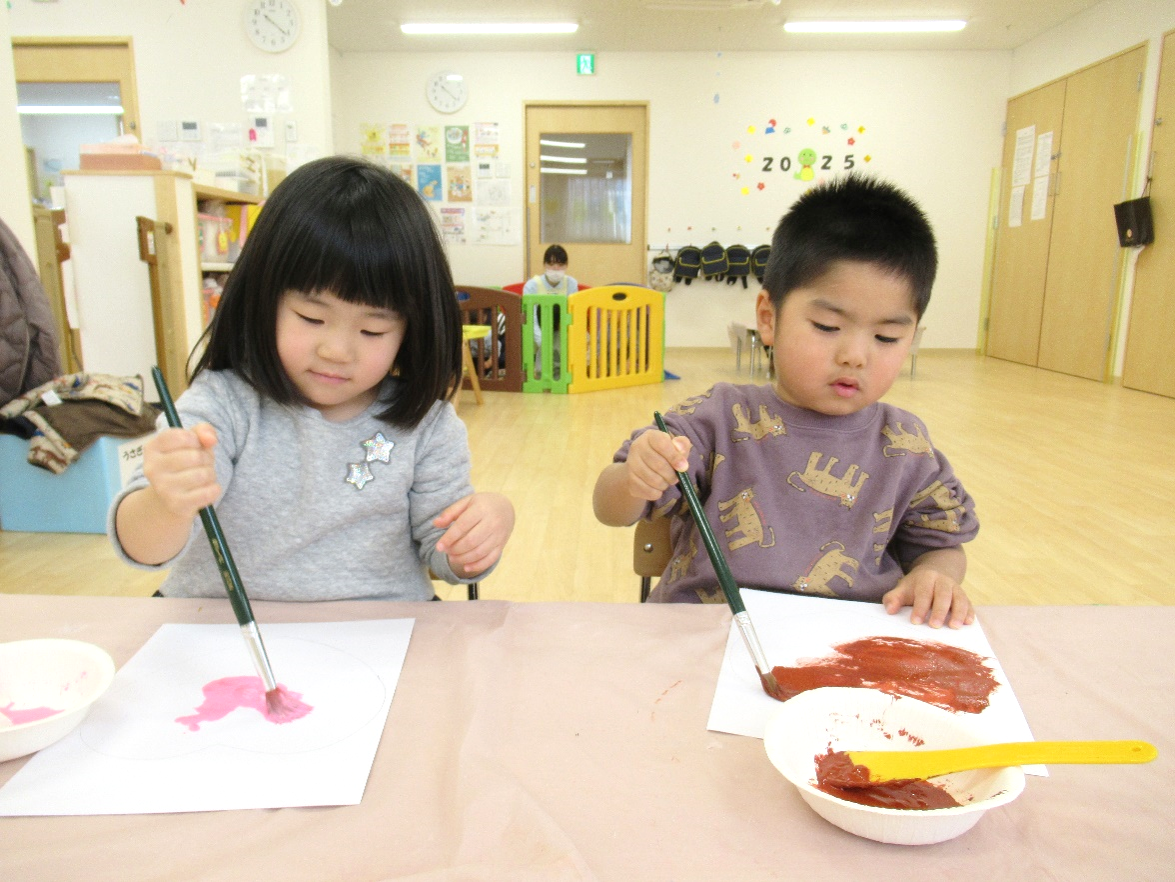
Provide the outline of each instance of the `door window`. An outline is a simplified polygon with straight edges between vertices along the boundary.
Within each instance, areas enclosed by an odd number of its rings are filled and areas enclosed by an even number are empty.
[[[542,241],[569,243],[632,243],[632,136],[626,133],[542,133],[540,137],[540,221]]]

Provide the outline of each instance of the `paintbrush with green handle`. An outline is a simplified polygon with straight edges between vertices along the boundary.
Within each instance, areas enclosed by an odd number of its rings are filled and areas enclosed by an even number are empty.
[[[264,685],[267,709],[271,715],[281,714],[283,709],[282,692],[275,679],[263,641],[251,609],[249,601],[215,511],[211,505],[201,509],[199,514],[221,577],[253,663]],[[153,365],[152,374],[169,427],[183,428],[165,380],[159,368]]]
[[[676,471],[678,481],[690,511],[698,528],[722,589],[744,642],[752,658],[764,689],[768,695],[782,701],[791,696],[784,695],[766,660],[765,655],[749,615],[742,600],[740,592],[710,525],[688,474],[681,471]],[[655,423],[663,433],[670,434],[660,412],[654,412]]]

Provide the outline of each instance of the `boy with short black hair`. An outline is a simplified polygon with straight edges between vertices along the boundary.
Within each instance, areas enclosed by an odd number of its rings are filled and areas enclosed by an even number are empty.
[[[897,377],[927,305],[938,263],[932,229],[918,206],[898,188],[872,178],[851,175],[808,190],[789,210],[774,233],[771,256],[756,306],[757,326],[764,344],[774,347],[775,383],[767,386],[720,384],[666,413],[670,436],[648,426],[633,433],[598,478],[594,496],[595,515],[607,525],[628,525],[643,517],[670,516],[674,555],[650,601],[724,602],[714,571],[676,483],[675,469],[689,473],[737,581],[741,586],[883,603],[890,614],[911,605],[911,622],[956,627],[973,622],[975,613],[961,586],[967,563],[962,546],[979,530],[973,503],[943,455],[932,446],[924,424],[911,413],[879,401]]]

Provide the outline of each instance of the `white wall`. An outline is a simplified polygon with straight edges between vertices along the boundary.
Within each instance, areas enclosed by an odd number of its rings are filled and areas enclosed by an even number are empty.
[[[160,121],[194,120],[200,122],[207,142],[212,124],[245,124],[248,118],[241,101],[241,77],[245,75],[284,75],[288,80],[293,112],[274,114],[278,152],[284,152],[284,122],[296,121],[299,147],[314,156],[332,152],[325,0],[298,0],[302,33],[293,47],[282,53],[267,53],[256,48],[245,35],[243,0],[197,0],[181,4],[178,0],[61,0],[51,3],[13,0],[10,19],[13,36],[129,36],[133,39],[141,123],[140,139],[146,143],[157,141]]]
[[[920,201],[937,230],[942,265],[927,317],[926,347],[972,348],[976,344],[990,169],[999,163],[1010,59],[1007,52],[917,53],[598,53],[596,77],[576,76],[573,55],[534,52],[510,54],[345,54],[332,57],[335,146],[341,152],[358,152],[361,125],[394,122],[430,125],[493,121],[500,123],[502,158],[511,164],[514,207],[521,223],[523,208],[523,104],[529,100],[646,100],[650,107],[649,241],[652,245],[767,242],[780,216],[809,184],[777,171],[761,172],[763,154],[792,156],[806,146],[833,157],[836,170],[850,151],[858,167],[892,179]],[[728,321],[750,322],[755,291],[696,281],[668,293],[667,341],[670,346],[725,346]],[[512,246],[454,245],[449,249],[456,279],[469,284],[501,285],[523,279],[524,245]],[[427,75],[449,67],[463,73],[469,86],[469,104],[452,116],[437,115],[425,102],[424,86]],[[590,283],[617,281],[591,278],[590,268],[577,265],[571,245],[571,274]],[[764,131],[771,119],[777,120],[774,135]]]
[[[36,264],[36,253],[31,204],[19,120],[16,110],[17,100],[12,55],[10,51],[0,51],[0,217],[14,233]],[[8,47],[11,39],[8,8],[0,7],[0,45]]]

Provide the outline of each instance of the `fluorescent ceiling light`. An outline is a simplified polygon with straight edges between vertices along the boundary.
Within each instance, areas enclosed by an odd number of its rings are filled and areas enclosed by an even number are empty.
[[[871,33],[908,33],[949,32],[962,30],[966,25],[966,20],[891,20],[889,21],[789,21],[784,24],[784,30],[790,33],[838,33],[842,34]]]
[[[125,112],[122,106],[68,105],[17,105],[18,114],[31,115],[121,115]]]
[[[540,173],[545,174],[581,175],[586,175],[588,170],[577,168],[566,168],[540,167]]]
[[[575,33],[578,29],[578,22],[550,22],[546,23],[518,22],[516,23],[405,23],[400,25],[401,33],[408,35],[484,35],[539,34],[566,34]]]
[[[540,154],[540,161],[576,164],[587,164],[587,157],[563,157],[551,155]]]
[[[586,147],[586,143],[580,142],[568,142],[540,139],[540,145],[570,149],[582,149]]]

